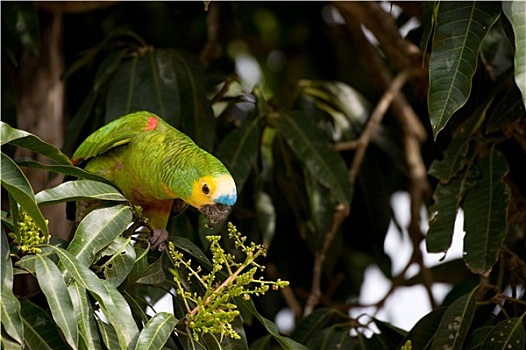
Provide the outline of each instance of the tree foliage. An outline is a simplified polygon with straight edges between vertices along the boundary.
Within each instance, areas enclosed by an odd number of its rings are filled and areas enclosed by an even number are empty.
[[[17,128],[15,111],[1,122],[2,161],[1,316],[3,349],[61,349],[303,349],[523,349],[525,345],[526,231],[526,149],[525,2],[425,2],[403,3],[349,2],[319,3],[158,2],[79,5],[60,3],[2,2],[2,111],[14,111],[12,73],[25,68],[19,52],[39,53],[42,39],[38,20],[49,10],[63,19],[67,124],[64,145],[52,145],[30,131]],[[68,158],[87,135],[111,120],[137,110],[148,110],[161,116],[227,164],[237,183],[239,199],[227,221],[212,229],[205,226],[205,218],[191,208],[169,221],[171,253],[150,252],[141,231],[142,215],[109,181],[73,165]],[[363,284],[365,268],[376,265],[392,283],[391,291],[374,306],[379,310],[397,287],[421,284],[427,290],[433,309],[410,329],[400,329],[376,317],[348,317]],[[390,197],[397,191],[407,191],[411,202],[408,227],[398,226],[401,235],[409,237],[414,251],[403,271],[394,275],[384,245],[389,223],[395,221]],[[82,219],[72,234],[52,231],[41,208],[82,199],[96,199],[105,203]],[[428,268],[422,258],[426,252],[448,255],[459,209],[464,212],[464,257]],[[32,180],[23,173],[29,168],[69,178],[61,184],[35,192]],[[287,306],[295,315],[294,330],[285,333],[274,323],[277,312]],[[246,235],[247,245],[228,241],[228,220]],[[448,283],[453,287],[443,301],[435,300],[433,283]],[[238,263],[250,253],[249,243],[265,248],[258,260]],[[14,150],[24,148],[45,157],[47,161],[17,157]],[[154,310],[155,303],[165,296],[172,300],[170,312]],[[217,269],[216,260],[251,270]],[[418,24],[407,34],[399,34],[415,19]],[[253,273],[264,265],[263,283]],[[415,264],[419,268],[416,276],[406,273]],[[265,293],[271,284],[284,289]],[[39,288],[23,287],[33,279]],[[209,313],[197,314],[197,310],[210,306]],[[429,229],[421,230],[428,217]]]

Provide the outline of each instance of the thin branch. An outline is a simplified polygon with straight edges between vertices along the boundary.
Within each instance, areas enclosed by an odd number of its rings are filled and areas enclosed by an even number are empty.
[[[400,73],[392,82],[388,89],[385,92],[372,113],[370,118],[365,128],[357,141],[358,145],[356,149],[351,167],[349,171],[349,179],[352,185],[354,185],[359,169],[364,158],[367,147],[370,142],[375,130],[380,123],[392,102],[399,94],[401,89],[411,76],[410,71],[405,70]]]
[[[321,281],[324,262],[326,258],[330,246],[335,237],[342,222],[349,214],[349,208],[343,204],[339,204],[335,209],[333,216],[331,227],[326,234],[323,245],[319,252],[316,254],[313,269],[313,275],[311,291],[306,303],[303,314],[304,317],[310,315],[318,304],[322,295],[321,290]]]

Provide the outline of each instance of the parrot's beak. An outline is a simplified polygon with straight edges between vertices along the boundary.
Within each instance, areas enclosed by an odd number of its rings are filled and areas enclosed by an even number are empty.
[[[221,204],[212,204],[208,205],[204,205],[199,208],[199,211],[208,219],[211,226],[215,226],[225,219],[229,212],[231,207],[227,205]]]

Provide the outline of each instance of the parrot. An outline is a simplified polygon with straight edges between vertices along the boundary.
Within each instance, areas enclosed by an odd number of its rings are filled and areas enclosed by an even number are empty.
[[[168,123],[158,116],[148,111],[138,111],[118,118],[95,131],[82,142],[70,159],[74,165],[85,164],[85,170],[101,175],[115,184],[122,193],[132,204],[140,206],[149,226],[153,231],[148,238],[152,249],[164,250],[168,236],[166,228],[173,206],[178,207],[190,205],[202,213],[209,221],[209,225],[215,226],[226,218],[237,199],[236,185],[232,176],[223,163],[213,155],[198,146],[191,138]]]

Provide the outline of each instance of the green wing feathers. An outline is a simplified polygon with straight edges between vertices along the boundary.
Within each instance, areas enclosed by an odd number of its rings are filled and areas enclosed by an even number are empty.
[[[88,159],[104,153],[112,149],[130,142],[133,137],[142,132],[149,126],[148,122],[151,117],[157,118],[158,117],[149,112],[142,111],[126,115],[102,127],[89,136],[77,149],[72,158],[73,164],[77,164],[82,160]]]

